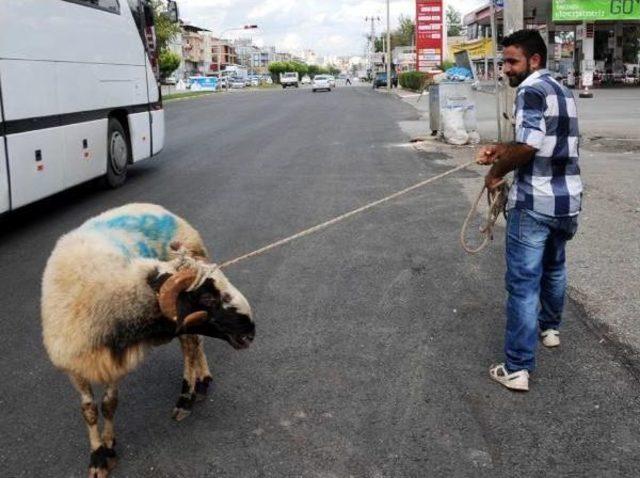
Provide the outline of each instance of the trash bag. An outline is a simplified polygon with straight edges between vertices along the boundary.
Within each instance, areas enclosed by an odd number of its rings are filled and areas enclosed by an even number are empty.
[[[457,145],[463,145],[467,143],[469,139],[469,136],[465,128],[464,119],[464,108],[456,107],[451,108],[445,108],[442,113],[443,132],[446,143]]]

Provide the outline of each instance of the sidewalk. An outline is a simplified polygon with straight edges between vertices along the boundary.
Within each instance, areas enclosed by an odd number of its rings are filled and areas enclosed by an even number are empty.
[[[578,234],[568,247],[569,297],[581,306],[595,329],[624,349],[625,360],[640,369],[640,140],[638,132],[640,121],[640,90],[596,90],[594,99],[578,99],[579,121],[582,135],[580,161],[584,188],[583,207]],[[484,142],[494,141],[497,135],[494,96],[477,91],[476,95],[479,129]],[[422,122],[405,129],[412,136],[428,136],[428,95],[421,96],[400,89],[396,95],[422,113]],[[445,153],[458,164],[471,160],[476,149],[468,146],[456,147],[429,139],[420,145],[423,149]],[[475,199],[480,183],[478,179],[462,180],[469,201]]]

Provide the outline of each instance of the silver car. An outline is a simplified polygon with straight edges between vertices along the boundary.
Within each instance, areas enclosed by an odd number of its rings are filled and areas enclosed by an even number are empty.
[[[331,85],[330,80],[328,75],[316,75],[312,81],[312,91],[315,92],[321,90],[331,91]]]

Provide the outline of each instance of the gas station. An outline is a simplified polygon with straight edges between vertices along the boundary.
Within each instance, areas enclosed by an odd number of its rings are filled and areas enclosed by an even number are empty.
[[[640,86],[640,0],[523,0],[522,4],[523,22],[524,27],[538,29],[548,44],[548,69],[553,72],[554,76],[569,86],[581,89],[581,97],[591,97],[593,87],[626,86]],[[484,6],[468,13],[463,20],[467,30],[466,42],[477,42],[491,37],[491,1]],[[491,53],[475,58],[474,65],[480,77],[488,78],[491,70],[488,65],[494,61]],[[494,1],[497,30],[498,44],[503,36],[504,24],[502,2]]]

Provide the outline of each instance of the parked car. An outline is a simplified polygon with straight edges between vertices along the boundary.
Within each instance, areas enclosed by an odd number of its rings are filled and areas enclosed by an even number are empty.
[[[263,77],[263,81],[267,84],[273,84],[273,80],[270,75],[264,75]]]
[[[161,83],[167,85],[176,85],[177,83],[177,81],[175,77],[166,77],[161,80]]]
[[[334,76],[332,75],[327,75],[330,85],[335,88],[336,86],[336,80]]]
[[[378,72],[375,77],[373,81],[373,88],[376,89],[382,86],[387,87],[387,77],[386,72]],[[391,77],[391,87],[398,87],[398,77],[396,72],[392,72]]]
[[[241,89],[246,87],[246,83],[244,79],[242,78],[234,77],[229,79],[229,82],[230,88],[237,89]]]
[[[301,80],[301,84],[305,85],[306,84],[311,84],[311,79],[308,75],[304,75]]]
[[[331,85],[330,79],[328,75],[317,75],[313,78],[312,85],[312,91],[315,92],[321,90],[331,91],[332,86]]]

